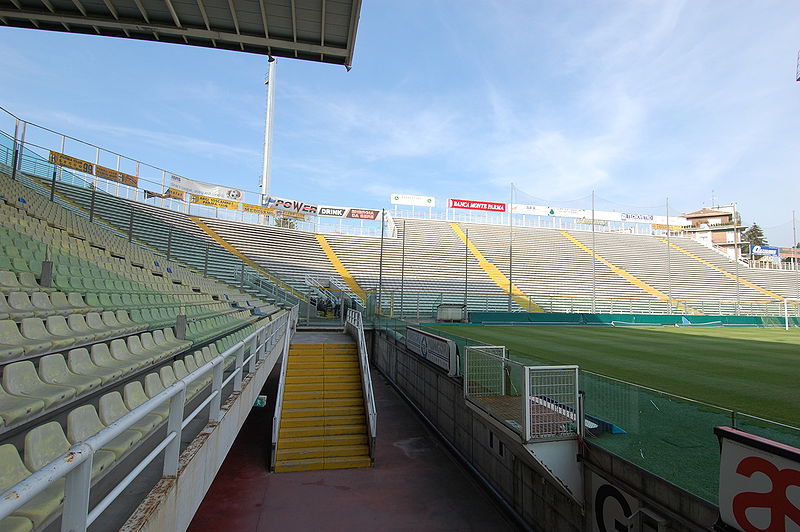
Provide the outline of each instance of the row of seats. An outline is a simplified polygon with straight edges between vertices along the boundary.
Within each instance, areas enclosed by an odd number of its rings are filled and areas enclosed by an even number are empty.
[[[263,320],[258,324],[251,325],[185,357],[144,376],[143,380],[127,383],[121,392],[113,391],[100,397],[97,408],[89,403],[69,411],[66,422],[66,433],[60,422],[54,421],[33,428],[25,434],[22,456],[13,444],[0,445],[0,492],[8,489],[67,451],[75,444],[86,440],[157,395],[173,384],[195,372],[251,333],[269,320]],[[167,421],[170,405],[166,401],[95,453],[92,468],[93,483],[98,480],[124,458],[141,442]],[[2,531],[26,532],[43,527],[56,518],[64,496],[65,479],[60,479],[0,523]],[[212,376],[209,370],[204,375],[192,382],[187,388],[187,403],[211,382]],[[84,392],[96,387],[99,383],[84,378],[79,386]],[[31,366],[14,368],[31,379]],[[232,354],[224,360],[227,368],[235,359]],[[245,347],[248,353],[250,348],[248,343]],[[65,388],[73,386],[61,385]]]
[[[63,405],[122,377],[156,364],[186,349],[191,345],[190,341],[176,339],[171,328],[114,339],[109,343],[98,342],[90,346],[69,350],[66,360],[59,352],[38,359],[38,374],[35,363],[29,360],[17,361],[4,366],[0,391],[0,431],[27,421],[41,413]]]

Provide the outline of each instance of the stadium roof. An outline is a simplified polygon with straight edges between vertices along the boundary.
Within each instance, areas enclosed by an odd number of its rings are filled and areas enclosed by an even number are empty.
[[[362,0],[1,0],[0,5],[0,24],[6,26],[128,38],[208,47],[339,64],[349,68],[351,64]]]

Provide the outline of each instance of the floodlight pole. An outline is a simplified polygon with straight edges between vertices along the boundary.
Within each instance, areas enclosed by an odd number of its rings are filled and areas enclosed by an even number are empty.
[[[674,313],[673,312],[672,298],[671,275],[671,250],[670,252],[671,244],[671,232],[669,216],[669,200],[667,196],[666,201],[666,211],[667,233],[667,255],[668,285],[668,290],[669,306],[670,314]]]
[[[508,312],[512,312],[513,277],[513,217],[511,214],[514,198],[514,185],[512,181],[510,185],[509,219],[509,284],[508,307]]]
[[[261,185],[262,205],[265,205],[269,196],[271,180],[271,152],[273,125],[274,107],[275,81],[277,62],[275,58],[270,56],[268,60],[268,72],[265,81],[265,85],[267,86],[265,123]]]
[[[404,318],[403,317],[404,303],[404,279],[405,257],[405,249],[406,227],[406,220],[404,219],[402,224],[403,229],[401,253],[401,269],[400,292],[400,319]]]
[[[595,192],[593,189],[592,194],[592,256],[593,260],[592,265],[592,297],[591,308],[593,315],[596,311],[596,264],[597,262],[595,246]]]

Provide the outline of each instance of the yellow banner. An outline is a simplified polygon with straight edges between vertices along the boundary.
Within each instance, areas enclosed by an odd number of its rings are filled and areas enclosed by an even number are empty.
[[[281,211],[280,214],[283,218],[291,218],[300,220],[305,221],[306,218],[304,214],[287,211]]]
[[[86,161],[57,152],[51,151],[49,153],[49,162],[52,164],[77,170],[89,174],[94,174],[94,165]]]
[[[176,200],[185,201],[185,193],[184,191],[168,188],[165,194],[167,198],[176,199]]]
[[[235,210],[239,210],[240,203],[237,202],[213,197],[191,194],[191,203]]]
[[[251,213],[268,216],[275,216],[277,210],[263,206],[244,203],[242,203],[242,211],[245,213]]]
[[[95,175],[101,178],[131,186],[136,187],[138,186],[138,177],[99,165],[95,166]]]
[[[669,226],[665,224],[652,224],[652,228],[655,230],[663,230],[678,231],[682,231],[686,228],[685,227],[678,225],[669,225]]]

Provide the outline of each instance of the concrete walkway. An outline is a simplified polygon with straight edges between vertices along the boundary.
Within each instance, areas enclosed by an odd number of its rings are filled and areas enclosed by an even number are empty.
[[[515,526],[449,453],[377,371],[372,370],[378,415],[378,432],[375,466],[371,468],[272,474],[267,472],[270,443],[271,410],[267,408],[253,410],[191,524],[189,531],[196,532],[228,530],[243,531],[461,531],[516,530]],[[295,341],[311,344],[311,339],[295,337]]]

